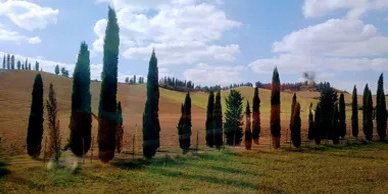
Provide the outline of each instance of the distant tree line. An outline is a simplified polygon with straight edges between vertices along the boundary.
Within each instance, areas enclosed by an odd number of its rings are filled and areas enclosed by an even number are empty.
[[[6,54],[4,54],[2,66],[2,69],[15,70],[28,70],[43,71],[40,68],[39,62],[36,61],[34,66],[32,70],[31,63],[32,62],[29,62],[27,58],[24,62],[19,60],[17,62],[14,55]]]
[[[126,77],[125,79],[125,83],[132,84],[144,84],[144,77],[139,77],[137,78],[135,74],[132,78]]]

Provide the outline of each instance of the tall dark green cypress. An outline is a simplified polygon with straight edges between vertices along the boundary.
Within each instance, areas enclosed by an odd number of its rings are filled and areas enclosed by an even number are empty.
[[[143,153],[146,158],[151,158],[155,156],[156,152],[160,145],[160,126],[158,113],[159,109],[159,97],[158,72],[157,59],[155,55],[155,51],[153,51],[149,64],[147,79],[147,98],[145,106],[145,110],[143,116]]]
[[[378,81],[378,85],[376,99],[377,99],[376,108],[376,115],[377,131],[380,138],[380,140],[384,141],[386,136],[387,122],[387,117],[386,100],[384,90],[384,80],[383,74],[381,74]]]
[[[322,114],[320,102],[319,104],[318,102],[315,113],[315,116],[314,121],[315,119],[314,126],[314,139],[316,144],[319,145],[321,143],[321,139],[323,135],[322,134],[324,133],[322,127],[322,118],[321,114]]]
[[[339,125],[339,114],[338,103],[335,103],[333,115],[332,125],[332,129],[330,133],[330,136],[334,144],[338,144],[339,142],[340,133],[341,133]]]
[[[3,69],[6,69],[6,55],[4,53],[3,62],[3,67],[2,65]]]
[[[293,107],[294,110],[292,114],[292,118],[291,123],[292,123],[291,134],[291,138],[293,145],[297,148],[299,148],[301,145],[301,126],[300,109],[300,104],[297,102],[294,108]]]
[[[19,61],[17,61],[17,69],[20,70],[21,68],[21,62]]]
[[[7,56],[7,69],[11,69],[10,55],[8,53]]]
[[[59,75],[60,71],[59,65],[56,65],[55,68],[55,74],[58,75]]]
[[[249,101],[247,101],[245,115],[245,137],[245,147],[247,150],[251,150],[252,144],[252,139],[251,124],[252,126],[251,119],[251,113],[249,103]]]
[[[238,145],[241,143],[243,135],[242,123],[243,115],[243,105],[242,107],[243,102],[243,98],[240,92],[236,90],[232,89],[229,95],[226,99],[226,106],[225,119],[226,121],[224,125],[224,131],[226,138],[226,143],[229,145]]]
[[[214,139],[214,144],[218,150],[219,149],[220,149],[223,143],[222,133],[223,133],[222,113],[221,98],[221,94],[219,90],[216,95],[214,108],[213,115],[213,121]]]
[[[309,123],[308,134],[308,138],[309,140],[313,140],[315,136],[315,130],[314,119],[312,107],[313,104],[311,102],[309,110]]]
[[[357,139],[359,131],[358,113],[358,106],[357,91],[356,84],[353,89],[352,96],[352,118],[351,116],[352,124],[352,135]]]
[[[82,42],[80,48],[77,61],[73,75],[73,81],[72,102],[71,106],[70,129],[70,147],[72,151],[77,157],[81,157],[88,152],[91,144],[91,129],[92,125],[91,108],[90,78],[90,56],[87,44],[84,42]]]
[[[338,123],[339,131],[339,136],[343,139],[345,138],[346,134],[346,116],[345,103],[344,94],[342,93],[340,94],[339,103],[339,119]]]
[[[14,70],[15,68],[15,57],[13,54],[11,57],[11,69]]]
[[[366,84],[363,95],[363,130],[365,137],[366,140],[371,141],[373,136],[373,128],[372,115],[373,107],[372,96],[368,86],[368,84]]]
[[[289,129],[291,130],[293,128],[292,124],[293,126],[293,116],[297,102],[296,97],[297,99],[296,94],[297,93],[294,93],[292,98],[291,109],[290,125]]]
[[[185,154],[189,151],[191,143],[190,144],[191,136],[192,132],[191,131],[192,124],[191,123],[191,102],[190,93],[187,93],[186,96],[185,101],[183,106],[182,115],[178,125],[178,129],[180,148],[182,149],[183,153],[184,154]]]
[[[38,73],[35,78],[32,94],[32,101],[30,113],[28,126],[27,133],[27,151],[30,157],[36,158],[40,155],[41,149],[41,144],[43,133],[43,111],[44,107],[43,102],[43,83],[41,75]]]
[[[119,100],[117,107],[116,111],[117,111],[118,118],[118,122],[116,132],[116,149],[118,153],[121,153],[122,148],[123,144],[123,140],[124,130],[123,125],[122,108],[121,103]]]
[[[259,88],[257,87],[255,87],[253,96],[252,113],[252,137],[255,144],[259,144],[260,134],[261,129],[260,122],[260,105]]]
[[[332,135],[334,131],[333,124],[333,119],[335,107],[335,105],[337,102],[338,98],[337,93],[335,89],[331,87],[329,83],[325,84],[327,85],[324,85],[321,91],[320,98],[321,121],[322,126],[321,129],[321,139],[332,139]]]
[[[212,147],[214,146],[214,137],[213,124],[213,120],[214,102],[214,94],[211,90],[208,99],[207,111],[206,120],[206,125],[205,123],[206,131],[206,142],[207,146]]]
[[[281,130],[280,109],[280,82],[278,70],[276,67],[273,72],[272,82],[271,89],[271,111],[270,126],[271,130],[272,142],[274,148],[277,149],[280,147]]]
[[[98,143],[99,145],[99,157],[101,161],[105,163],[110,161],[114,157],[115,145],[116,130],[118,119],[117,120],[116,108],[117,104],[116,100],[117,90],[117,78],[118,64],[119,44],[120,43],[119,36],[119,27],[118,25],[115,11],[109,7],[107,27],[105,33],[104,46],[103,67],[101,88],[100,92],[99,113]]]
[[[38,71],[39,71],[39,62],[36,61],[35,64],[35,70]]]

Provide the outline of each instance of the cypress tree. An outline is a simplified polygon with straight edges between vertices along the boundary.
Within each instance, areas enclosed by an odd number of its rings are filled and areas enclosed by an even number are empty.
[[[335,103],[334,111],[333,115],[333,119],[332,130],[330,134],[332,140],[334,144],[338,144],[339,142],[340,132],[341,134],[339,123],[339,114],[338,103]]]
[[[58,63],[55,67],[55,74],[58,75],[59,75],[60,71],[60,70]]]
[[[36,158],[40,155],[41,149],[41,143],[43,132],[43,120],[44,122],[43,115],[43,83],[41,75],[38,73],[35,78],[32,94],[32,101],[30,113],[28,126],[27,133],[27,151],[30,157]]]
[[[207,109],[206,122],[205,126],[206,128],[206,142],[207,146],[212,147],[214,146],[214,137],[213,124],[213,120],[214,102],[214,94],[211,90],[208,99]]]
[[[70,129],[70,147],[75,156],[80,157],[87,153],[90,147],[91,141],[91,129],[92,125],[91,108],[90,78],[90,63],[88,45],[84,42],[82,42],[80,48],[76,65],[74,70],[73,77],[72,101],[71,106]]]
[[[221,98],[221,94],[219,90],[216,95],[214,108],[213,115],[213,122],[214,140],[214,144],[218,150],[219,149],[220,149],[222,144],[223,144],[222,134],[223,132],[222,113]]]
[[[7,69],[11,69],[10,55],[8,53],[7,56]]]
[[[15,68],[15,57],[13,54],[11,57],[11,69],[14,70]]]
[[[373,136],[373,129],[372,114],[373,108],[372,104],[373,104],[372,100],[372,96],[368,86],[368,84],[367,83],[364,90],[363,99],[363,130],[366,140],[371,141]]]
[[[271,89],[271,113],[270,124],[272,139],[272,143],[274,148],[277,149],[280,147],[281,127],[280,120],[280,82],[278,70],[279,69],[275,68],[273,73]]]
[[[39,71],[39,62],[36,61],[35,66],[35,70],[38,71]]]
[[[20,70],[21,68],[21,62],[19,61],[17,61],[17,69]]]
[[[292,123],[291,133],[291,137],[293,145],[297,148],[299,148],[301,144],[301,126],[300,109],[300,104],[298,103],[295,104],[294,110],[292,114],[292,119],[291,123]]]
[[[312,107],[312,103],[310,104],[309,113],[309,123],[308,134],[308,138],[310,141],[314,139],[315,135],[314,133],[315,133],[314,119]]]
[[[190,144],[191,133],[192,135],[191,130],[192,125],[191,122],[191,100],[189,92],[188,94],[187,92],[184,104],[182,107],[183,108],[182,113],[182,115],[178,125],[178,129],[180,148],[182,149],[183,153],[184,154],[185,154],[189,151],[191,143]]]
[[[253,111],[252,116],[252,134],[255,144],[259,144],[259,139],[261,130],[260,115],[260,103],[259,92],[259,88],[257,87],[254,88],[254,93],[252,111]]]
[[[57,164],[58,163],[60,155],[60,150],[61,146],[60,145],[61,141],[60,132],[60,123],[58,119],[57,118],[57,114],[58,110],[57,105],[56,95],[53,84],[51,82],[50,84],[49,91],[49,95],[48,99],[46,103],[47,113],[48,122],[49,136],[49,140],[50,144],[49,145],[50,155],[54,155],[54,160]]]
[[[296,99],[296,93],[294,93],[292,98],[291,109],[290,125],[290,130],[294,127],[292,126],[293,124],[292,119],[293,121],[293,113],[294,113],[297,102]]]
[[[246,117],[245,124],[245,147],[247,150],[251,150],[252,144],[252,140],[251,123],[251,113],[249,103],[249,101],[247,101],[246,109],[245,114],[245,119]]]
[[[358,108],[357,95],[357,91],[356,84],[353,89],[352,96],[352,118],[351,116],[352,124],[352,134],[357,140],[359,130],[358,115]]]
[[[29,63],[28,66],[28,70],[31,70],[31,63]]]
[[[123,122],[122,111],[121,102],[119,101],[117,106],[117,110],[116,111],[118,116],[118,120],[116,132],[116,149],[118,153],[122,153],[121,152],[123,144],[123,133],[124,135]]]
[[[3,69],[6,69],[6,55],[4,53],[3,62]]]
[[[243,98],[241,95],[241,93],[233,89],[232,89],[227,99],[226,97],[226,107],[227,109],[225,114],[225,118],[226,122],[225,123],[224,128],[226,139],[226,143],[229,145],[234,145],[232,146],[238,145],[241,143],[243,134],[242,124],[243,114],[243,109],[242,102]]]
[[[334,114],[335,106],[336,103],[338,98],[337,93],[335,89],[331,87],[329,83],[328,83],[322,87],[320,96],[321,120],[322,127],[320,128],[321,130],[321,139],[332,139],[332,135],[334,131],[333,124],[333,118]]]
[[[346,134],[346,115],[344,95],[343,93],[340,94],[339,103],[339,127],[339,136],[343,139],[345,138]]]
[[[318,102],[315,113],[314,134],[314,139],[316,144],[319,145],[321,142],[321,138],[323,133],[322,126],[322,119],[321,114],[322,114],[320,102],[319,104]]]
[[[381,141],[384,141],[386,136],[387,120],[386,100],[385,98],[384,87],[383,74],[381,74],[378,81],[377,95],[376,96],[377,101],[376,106],[376,115],[377,131]]]
[[[146,158],[151,158],[155,156],[156,152],[160,145],[160,126],[158,113],[159,109],[159,98],[158,71],[157,59],[155,55],[155,51],[153,51],[150,59],[148,72],[147,79],[147,98],[144,111],[143,118],[143,153]]]
[[[116,108],[117,104],[116,100],[117,90],[117,75],[118,65],[119,43],[119,27],[117,23],[116,13],[113,9],[109,7],[108,17],[108,21],[105,33],[104,46],[103,67],[101,88],[100,92],[99,115],[98,141],[99,147],[99,157],[101,161],[105,163],[111,160],[114,156],[116,145],[115,147],[116,135],[117,120]]]

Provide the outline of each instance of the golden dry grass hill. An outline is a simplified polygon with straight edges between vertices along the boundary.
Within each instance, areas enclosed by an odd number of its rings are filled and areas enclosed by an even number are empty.
[[[25,154],[26,143],[25,143],[31,100],[32,87],[36,71],[26,71],[16,70],[10,71],[4,70],[0,70],[0,135],[3,139],[2,145],[6,155],[16,155]],[[123,108],[124,130],[124,150],[132,150],[133,136],[137,135],[137,146],[141,149],[142,131],[142,118],[146,96],[146,89],[145,85],[132,85],[121,83],[118,86],[118,93],[117,98],[122,104]],[[168,90],[161,88],[160,105],[160,109],[159,116],[161,124],[161,147],[179,147],[177,131],[176,127],[180,116],[180,107],[184,100],[185,93]],[[57,99],[59,106],[59,117],[61,129],[62,145],[66,144],[69,134],[69,124],[72,86],[72,79],[57,75],[41,72],[44,84],[44,96],[46,101],[48,94],[48,87],[50,83],[53,83],[57,93]],[[203,92],[191,92],[193,108],[192,109],[192,122],[193,126],[192,145],[196,145],[196,134],[199,133],[199,145],[205,145],[205,127],[206,110],[208,95]],[[260,89],[261,107],[261,121],[262,125],[261,141],[265,144],[269,137],[270,90]],[[318,92],[301,91],[303,92],[297,92],[298,100],[301,104],[302,129],[306,133],[308,125],[308,109],[310,103],[316,103],[319,96]],[[292,92],[282,92],[281,97],[283,142],[289,125],[290,109],[292,96]],[[100,82],[91,82],[92,106],[92,111],[97,114],[99,100]],[[253,88],[249,87],[243,87],[235,89],[241,92],[245,100],[248,99],[252,105],[253,92]],[[225,98],[229,94],[228,90],[222,92],[222,103],[223,109],[225,112]],[[97,123],[93,120],[93,135],[97,138]],[[351,94],[345,94],[346,102],[350,106]],[[350,111],[351,107],[347,106],[347,116],[349,120],[347,123],[350,124]],[[358,100],[361,104],[361,95]]]

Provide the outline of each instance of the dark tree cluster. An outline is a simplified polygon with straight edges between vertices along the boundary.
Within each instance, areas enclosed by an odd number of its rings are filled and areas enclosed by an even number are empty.
[[[176,91],[186,92],[189,91],[194,91],[195,87],[193,82],[192,81],[182,80],[177,79],[179,78],[169,77],[164,77],[159,81],[160,87]]]
[[[132,78],[126,77],[125,79],[125,83],[130,84],[144,84],[144,79],[143,77],[139,77],[137,78],[135,74]]]

